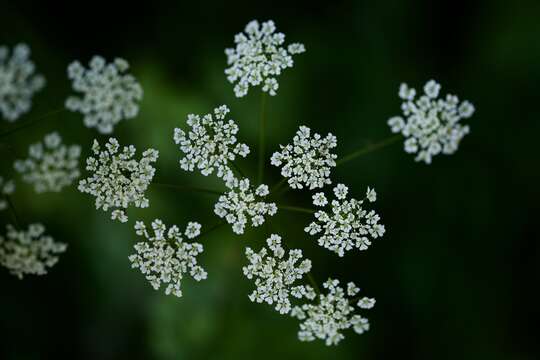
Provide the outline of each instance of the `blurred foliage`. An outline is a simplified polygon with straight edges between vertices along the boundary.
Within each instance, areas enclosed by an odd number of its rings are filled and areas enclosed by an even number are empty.
[[[224,48],[232,45],[234,36],[250,19],[273,19],[289,41],[302,41],[308,49],[280,79],[280,93],[268,102],[269,151],[290,139],[298,125],[305,124],[321,133],[332,132],[339,138],[339,155],[389,136],[386,119],[400,112],[396,89],[403,80],[418,88],[432,76],[443,84],[443,93],[450,92],[472,101],[478,110],[469,123],[472,130],[454,156],[438,156],[431,167],[416,163],[398,145],[367,155],[337,169],[334,179],[350,185],[353,195],[360,196],[369,184],[379,191],[378,209],[389,231],[366,252],[352,253],[341,259],[317,246],[302,230],[309,218],[304,214],[279,213],[272,221],[271,230],[282,234],[287,244],[301,247],[314,263],[315,276],[320,282],[330,276],[358,283],[364,293],[377,298],[377,306],[368,314],[373,329],[362,337],[351,333],[337,348],[327,348],[321,342],[301,343],[296,340],[297,321],[277,315],[270,307],[249,303],[250,283],[242,276],[243,247],[260,245],[267,229],[252,230],[244,237],[236,237],[225,227],[203,239],[205,251],[200,262],[210,271],[207,282],[186,281],[183,299],[177,299],[152,290],[139,272],[131,270],[127,258],[135,239],[131,226],[111,222],[106,214],[93,210],[93,200],[72,188],[59,194],[36,195],[29,187],[21,184],[13,198],[24,222],[43,221],[56,239],[69,242],[69,250],[47,277],[18,280],[1,270],[0,358],[9,360],[57,358],[98,359],[422,359],[538,359],[538,259],[539,170],[537,140],[540,128],[538,101],[540,90],[540,1],[508,1],[501,0],[309,2],[148,2],[141,4],[5,1],[0,12],[0,44],[29,43],[38,68],[48,79],[46,90],[36,95],[33,109],[22,121],[32,119],[62,107],[70,88],[64,69],[74,58],[85,62],[94,54],[126,57],[146,92],[139,117],[120,124],[114,134],[122,143],[161,150],[157,178],[163,182],[217,186],[217,181],[179,170],[178,151],[172,140],[173,127],[184,124],[187,113],[206,113],[218,104],[227,103],[240,127],[240,138],[254,147],[257,140],[259,93],[253,90],[247,98],[236,99],[222,72],[225,66]],[[213,197],[152,187],[150,191],[151,208],[133,211],[133,217],[182,224],[195,218],[208,227],[219,221],[213,214]],[[12,158],[24,155],[28,145],[52,130],[59,130],[67,143],[81,143],[87,156],[93,138],[105,139],[94,131],[84,128],[79,115],[63,112],[2,140],[15,147],[15,153],[0,148],[0,172],[10,174]],[[284,201],[293,204],[309,204],[305,193],[291,192]],[[254,175],[256,155],[240,163]],[[280,174],[268,169],[266,183],[277,183]],[[1,122],[0,132],[16,126]]]

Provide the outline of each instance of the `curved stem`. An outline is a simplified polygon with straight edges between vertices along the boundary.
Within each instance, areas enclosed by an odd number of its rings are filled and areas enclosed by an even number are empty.
[[[154,182],[150,184],[156,186],[169,188],[176,189],[184,191],[190,191],[206,193],[214,194],[219,195],[223,194],[223,191],[219,191],[219,190],[197,187],[185,185],[180,185]]]
[[[263,182],[264,169],[265,147],[265,125],[266,121],[265,116],[266,99],[265,92],[261,92],[261,111],[260,115],[259,138],[259,152],[258,175],[257,179],[259,184]]]
[[[390,137],[379,142],[359,149],[343,157],[336,162],[336,166],[341,165],[349,161],[366,154],[385,147],[394,143],[401,138],[400,134]]]
[[[33,125],[44,118],[48,117],[55,114],[62,112],[66,110],[65,108],[59,108],[61,109],[54,110],[45,114],[34,119],[29,120],[19,126],[1,133],[0,134],[0,138],[1,138],[14,133],[31,126]]]
[[[299,212],[313,214],[317,211],[313,209],[312,209],[294,206],[282,205],[278,204],[278,209],[289,211]]]

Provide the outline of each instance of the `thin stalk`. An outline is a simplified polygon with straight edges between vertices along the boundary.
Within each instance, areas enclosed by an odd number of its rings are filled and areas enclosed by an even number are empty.
[[[259,138],[259,149],[258,170],[258,174],[257,181],[258,179],[258,184],[262,183],[264,174],[265,152],[265,135],[266,115],[265,117],[266,99],[265,92],[261,92],[261,111],[260,115]]]
[[[312,209],[294,206],[282,205],[278,204],[278,209],[289,211],[299,212],[313,214],[317,211],[313,209]]]
[[[232,163],[233,168],[242,178],[246,178],[245,174],[244,173],[238,165],[234,161],[230,161],[231,165]]]
[[[20,224],[19,218],[16,211],[12,201],[9,195],[6,195],[5,198],[8,204],[8,206],[10,209],[11,214],[16,227],[20,229]]]
[[[349,161],[366,154],[385,147],[394,143],[400,139],[402,135],[397,135],[390,137],[379,142],[359,149],[343,157],[336,162],[336,166],[341,165]]]
[[[201,234],[196,238],[199,238],[210,233],[215,230],[226,224],[226,222],[224,221],[220,221],[222,222],[217,223],[205,230],[201,232]]]
[[[307,275],[308,279],[310,282],[312,286],[317,294],[318,295],[322,294],[321,293],[320,289],[314,277],[311,272],[308,272]]]
[[[156,186],[170,188],[185,191],[192,191],[197,192],[214,194],[219,195],[223,194],[223,191],[198,187],[185,185],[181,185],[162,183],[153,182],[151,184]]]
[[[270,194],[276,193],[283,185],[287,183],[287,178],[283,177],[279,182],[272,186],[270,190]]]
[[[27,121],[19,126],[1,133],[0,134],[0,138],[10,135],[21,130],[29,127],[33,125],[43,119],[52,115],[65,111],[65,110],[66,109],[62,108],[60,109],[54,110],[43,115]]]

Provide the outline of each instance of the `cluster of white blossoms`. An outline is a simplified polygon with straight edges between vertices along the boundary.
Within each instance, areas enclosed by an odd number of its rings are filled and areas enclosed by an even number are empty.
[[[84,117],[84,125],[90,128],[96,128],[100,133],[109,134],[113,132],[114,128],[121,120],[134,118],[138,113],[139,109],[138,102],[144,97],[142,88],[133,75],[125,73],[129,68],[128,61],[117,57],[112,63],[107,64],[104,58],[100,56],[94,56],[89,63],[88,70],[80,62],[75,61],[68,66],[68,78],[72,80],[73,89],[77,92],[82,93],[82,97],[76,96],[71,96],[67,98],[65,105],[68,110],[82,113]]]
[[[250,301],[260,303],[265,302],[270,305],[275,304],[275,310],[282,314],[286,314],[290,312],[291,308],[291,296],[299,299],[305,297],[311,300],[315,298],[315,291],[308,285],[295,285],[295,283],[311,270],[311,262],[308,258],[299,262],[303,256],[301,250],[297,249],[290,250],[287,259],[285,259],[286,252],[281,244],[281,237],[273,233],[267,240],[268,249],[264,248],[257,253],[247,246],[245,253],[250,265],[243,267],[244,275],[249,279],[255,278],[255,284],[256,288],[249,296]]]
[[[291,316],[301,320],[298,336],[300,341],[313,341],[317,339],[324,340],[327,346],[336,345],[344,338],[343,331],[352,327],[356,333],[361,334],[369,330],[370,326],[368,320],[360,315],[355,314],[355,307],[351,304],[352,300],[350,298],[356,296],[360,290],[354,283],[349,282],[346,291],[340,286],[338,280],[329,279],[323,285],[327,290],[327,294],[320,294],[318,304],[304,304],[301,306],[295,306],[291,312]],[[364,309],[368,309],[374,306],[375,300],[368,298],[364,298],[359,301],[357,306]]]
[[[229,187],[231,190],[220,196],[214,207],[214,211],[220,218],[224,218],[232,227],[233,232],[237,234],[243,234],[246,225],[249,219],[253,227],[261,226],[265,221],[265,216],[273,216],[277,211],[277,207],[275,203],[267,203],[261,200],[269,194],[269,190],[267,185],[262,184],[255,189],[251,188],[249,179],[245,178],[240,180],[234,178]]]
[[[57,263],[59,254],[66,252],[67,244],[55,242],[51,236],[45,235],[45,227],[41,224],[37,223],[29,225],[28,230],[18,230],[11,225],[7,225],[7,233],[5,237],[0,234],[0,264],[8,269],[10,273],[21,279],[26,275],[43,275],[47,273],[47,269],[53,266]]]
[[[219,178],[223,178],[227,181],[231,181],[233,177],[232,172],[227,162],[235,160],[236,156],[246,157],[250,151],[249,147],[245,144],[237,142],[236,135],[239,129],[237,125],[233,120],[225,121],[226,116],[230,110],[225,104],[214,109],[214,115],[208,114],[201,116],[193,114],[188,115],[187,123],[191,129],[187,133],[178,128],[174,128],[174,139],[175,143],[180,145],[180,150],[186,155],[180,159],[180,167],[186,171],[193,171],[196,169],[206,176],[212,174],[215,170]]]
[[[311,134],[310,128],[301,125],[293,139],[293,143],[285,146],[280,145],[281,152],[275,152],[271,158],[271,164],[278,167],[282,166],[281,171],[282,176],[286,177],[291,188],[296,189],[302,189],[305,185],[311,190],[324,187],[327,184],[331,183],[330,176],[331,168],[336,166],[335,160],[338,156],[330,151],[337,146],[337,138],[330,133],[324,138],[317,133]]]
[[[7,209],[9,204],[8,203],[6,196],[8,196],[14,193],[15,189],[15,184],[13,180],[9,180],[5,179],[1,176],[0,177],[0,211]]]
[[[92,172],[90,177],[80,180],[78,188],[81,192],[90,194],[96,197],[95,204],[96,208],[105,211],[112,209],[111,218],[123,222],[127,222],[128,218],[125,211],[132,203],[135,207],[144,208],[149,207],[149,201],[144,194],[152,180],[156,169],[151,165],[158,159],[158,150],[148,149],[144,151],[140,160],[135,159],[136,150],[133,145],[125,146],[120,150],[119,142],[114,138],[110,138],[103,151],[102,151],[98,142],[94,140],[92,151],[96,157],[89,157],[86,161],[86,170]]]
[[[62,142],[61,136],[56,132],[52,132],[45,136],[43,142],[34,143],[29,147],[28,158],[23,160],[16,160],[14,164],[15,170],[21,174],[24,181],[32,185],[37,193],[50,192],[59,192],[65,187],[71,185],[80,175],[79,164],[79,160],[82,148],[78,145],[65,146]]]
[[[134,247],[136,254],[129,256],[133,268],[138,268],[156,291],[163,284],[167,285],[165,291],[167,295],[172,294],[178,297],[182,296],[181,284],[185,274],[189,273],[196,281],[207,279],[207,273],[197,262],[197,256],[203,252],[203,245],[195,242],[191,243],[183,241],[182,234],[176,225],[172,226],[168,230],[161,220],[157,219],[152,222],[152,234],[148,232],[144,223],[137,221],[135,225],[136,234],[145,238],[147,241],[138,242]],[[191,239],[200,235],[201,225],[195,222],[190,222],[186,228],[184,235]]]
[[[247,24],[243,33],[237,34],[234,39],[236,47],[226,49],[227,62],[229,66],[225,71],[229,82],[235,84],[234,91],[237,98],[247,95],[250,86],[258,86],[262,84],[262,91],[267,92],[272,96],[276,95],[279,86],[277,78],[283,70],[293,66],[293,55],[305,52],[304,44],[293,43],[284,48],[285,35],[276,31],[275,23],[270,20],[261,24],[254,20]]]
[[[348,251],[356,247],[360,250],[366,250],[371,243],[371,238],[375,239],[384,235],[385,231],[384,225],[379,224],[380,216],[373,210],[369,211],[363,208],[364,200],[347,199],[348,189],[344,184],[338,184],[333,190],[337,199],[332,200],[331,205],[331,210],[327,212],[319,209],[315,214],[315,221],[310,224],[304,230],[311,235],[315,235],[319,234],[318,244],[323,247],[336,253],[341,257]],[[317,206],[323,207],[327,205],[328,201],[325,195],[321,192],[313,195],[313,204]],[[368,187],[366,198],[370,203],[376,201],[376,192]]]
[[[11,55],[7,46],[0,46],[0,112],[7,121],[12,122],[18,119],[22,114],[26,113],[30,110],[34,93],[42,89],[45,85],[45,78],[41,75],[35,73],[35,65],[30,59],[30,48],[25,44],[18,44],[12,49]]]
[[[452,154],[457,150],[461,140],[469,131],[469,126],[460,124],[461,119],[471,118],[475,110],[474,106],[468,101],[459,102],[458,96],[448,94],[445,99],[439,97],[441,86],[433,80],[429,80],[424,87],[424,94],[415,100],[416,92],[415,88],[409,88],[407,84],[402,83],[399,90],[399,96],[403,101],[401,108],[405,119],[400,116],[391,117],[387,122],[393,133],[401,133],[405,137],[404,148],[407,153],[416,153],[415,161],[423,161],[427,164],[431,163],[432,157],[441,153],[446,154]]]

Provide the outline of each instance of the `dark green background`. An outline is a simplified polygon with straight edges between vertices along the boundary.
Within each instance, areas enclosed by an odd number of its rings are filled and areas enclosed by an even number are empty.
[[[126,57],[145,91],[139,118],[121,123],[114,134],[121,143],[160,149],[157,178],[163,182],[211,186],[218,182],[181,171],[177,163],[180,154],[172,139],[172,128],[184,125],[187,113],[205,113],[225,102],[241,127],[239,138],[256,148],[260,91],[252,90],[247,98],[236,99],[223,73],[226,64],[223,49],[233,45],[233,37],[250,19],[273,19],[290,42],[303,41],[308,51],[296,57],[295,67],[282,74],[278,96],[268,100],[269,151],[289,141],[298,125],[305,124],[322,133],[332,132],[337,136],[340,155],[390,136],[386,119],[400,112],[397,88],[402,80],[418,88],[432,77],[443,83],[443,90],[473,101],[478,111],[468,122],[472,129],[454,156],[437,156],[431,166],[417,163],[397,145],[375,152],[335,170],[334,181],[347,183],[358,198],[369,184],[380,194],[376,205],[388,232],[366,252],[352,252],[342,259],[320,248],[301,230],[310,219],[307,215],[282,212],[270,221],[289,246],[301,247],[314,263],[314,273],[320,282],[330,276],[358,283],[366,295],[377,297],[377,306],[367,314],[373,329],[361,337],[349,332],[339,347],[327,348],[321,342],[301,343],[296,340],[297,321],[277,315],[270,307],[252,303],[246,298],[252,286],[241,274],[244,245],[259,247],[265,236],[263,228],[239,238],[224,228],[201,240],[206,248],[200,262],[210,272],[207,282],[185,281],[181,300],[153,291],[138,271],[131,270],[127,257],[136,238],[131,228],[134,219],[162,218],[167,224],[199,220],[205,227],[216,223],[212,196],[150,188],[150,209],[130,212],[130,225],[111,222],[105,213],[93,210],[93,199],[71,188],[59,194],[38,195],[21,183],[13,199],[24,222],[42,221],[57,240],[68,242],[69,250],[48,276],[19,281],[4,270],[0,271],[0,359],[316,359],[538,359],[538,265],[539,163],[538,159],[540,75],[540,1],[463,1],[253,2],[191,2],[129,4],[100,3],[3,1],[0,5],[0,44],[29,43],[39,70],[48,78],[47,88],[34,98],[34,108],[21,121],[34,119],[62,107],[71,87],[65,75],[66,65],[76,58],[86,63],[93,54]],[[81,116],[66,112],[44,118],[39,124],[0,140],[15,147],[19,154],[0,150],[0,174],[10,174],[12,160],[47,132],[58,129],[67,143],[81,143],[87,156],[92,138],[107,139],[82,125]],[[295,191],[281,202],[308,206],[308,197]],[[254,174],[256,153],[240,164]],[[277,170],[267,171],[267,184],[280,180]],[[0,132],[17,126],[1,122]]]

